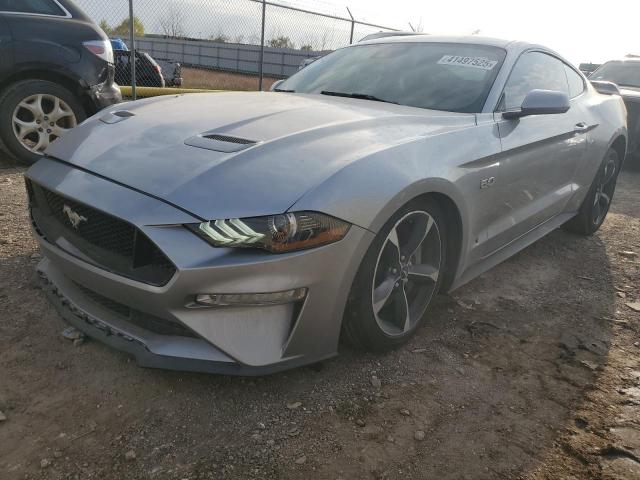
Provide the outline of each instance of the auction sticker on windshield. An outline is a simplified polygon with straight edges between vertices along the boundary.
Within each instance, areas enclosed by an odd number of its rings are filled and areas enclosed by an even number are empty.
[[[445,55],[436,63],[443,65],[452,65],[461,66],[486,70],[492,70],[497,65],[498,61],[490,60],[485,57],[475,57],[451,55]]]

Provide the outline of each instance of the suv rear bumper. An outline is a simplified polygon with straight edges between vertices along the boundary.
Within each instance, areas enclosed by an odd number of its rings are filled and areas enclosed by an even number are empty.
[[[115,70],[113,65],[108,65],[108,73],[107,80],[103,83],[93,86],[89,88],[88,94],[95,108],[96,112],[111,105],[122,102],[122,95],[119,86],[114,81]]]

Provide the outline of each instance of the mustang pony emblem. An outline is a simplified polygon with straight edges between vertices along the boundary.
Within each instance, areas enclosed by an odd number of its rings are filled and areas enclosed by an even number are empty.
[[[74,229],[78,229],[79,225],[83,222],[87,222],[88,220],[86,217],[82,216],[76,212],[72,210],[66,203],[63,207],[63,213],[66,214],[71,224]]]

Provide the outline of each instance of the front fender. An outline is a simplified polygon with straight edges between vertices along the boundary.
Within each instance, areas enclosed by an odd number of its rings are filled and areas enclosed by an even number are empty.
[[[377,233],[392,215],[404,205],[413,199],[429,193],[436,193],[448,197],[455,205],[459,213],[462,224],[462,237],[459,245],[466,246],[468,241],[469,210],[461,187],[450,179],[464,177],[465,166],[460,167],[453,162],[427,160],[430,154],[417,145],[395,148],[374,154],[350,164],[309,192],[293,205],[290,210],[305,210],[320,211],[344,220],[373,232]],[[461,185],[466,183],[463,179]]]
[[[460,255],[458,259],[457,275],[465,267],[475,239],[481,235],[491,221],[491,190],[480,190],[481,180],[496,175],[499,167],[500,140],[495,123],[490,120],[480,119],[479,124],[431,137],[416,139],[371,153],[350,163],[304,195],[289,209],[321,211],[377,233],[388,219],[400,208],[409,201],[424,194],[435,193],[448,197],[458,210],[461,222]]]

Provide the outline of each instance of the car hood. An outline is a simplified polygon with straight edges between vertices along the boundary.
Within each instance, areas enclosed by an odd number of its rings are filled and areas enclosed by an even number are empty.
[[[49,147],[47,154],[88,171],[157,197],[204,219],[258,216],[284,212],[307,192],[352,162],[402,143],[475,126],[475,115],[447,113],[364,100],[301,94],[245,92],[180,95],[150,99],[117,105],[99,113],[74,129]],[[202,137],[203,133],[216,134],[217,141]],[[128,116],[116,118],[112,113],[126,111]]]

